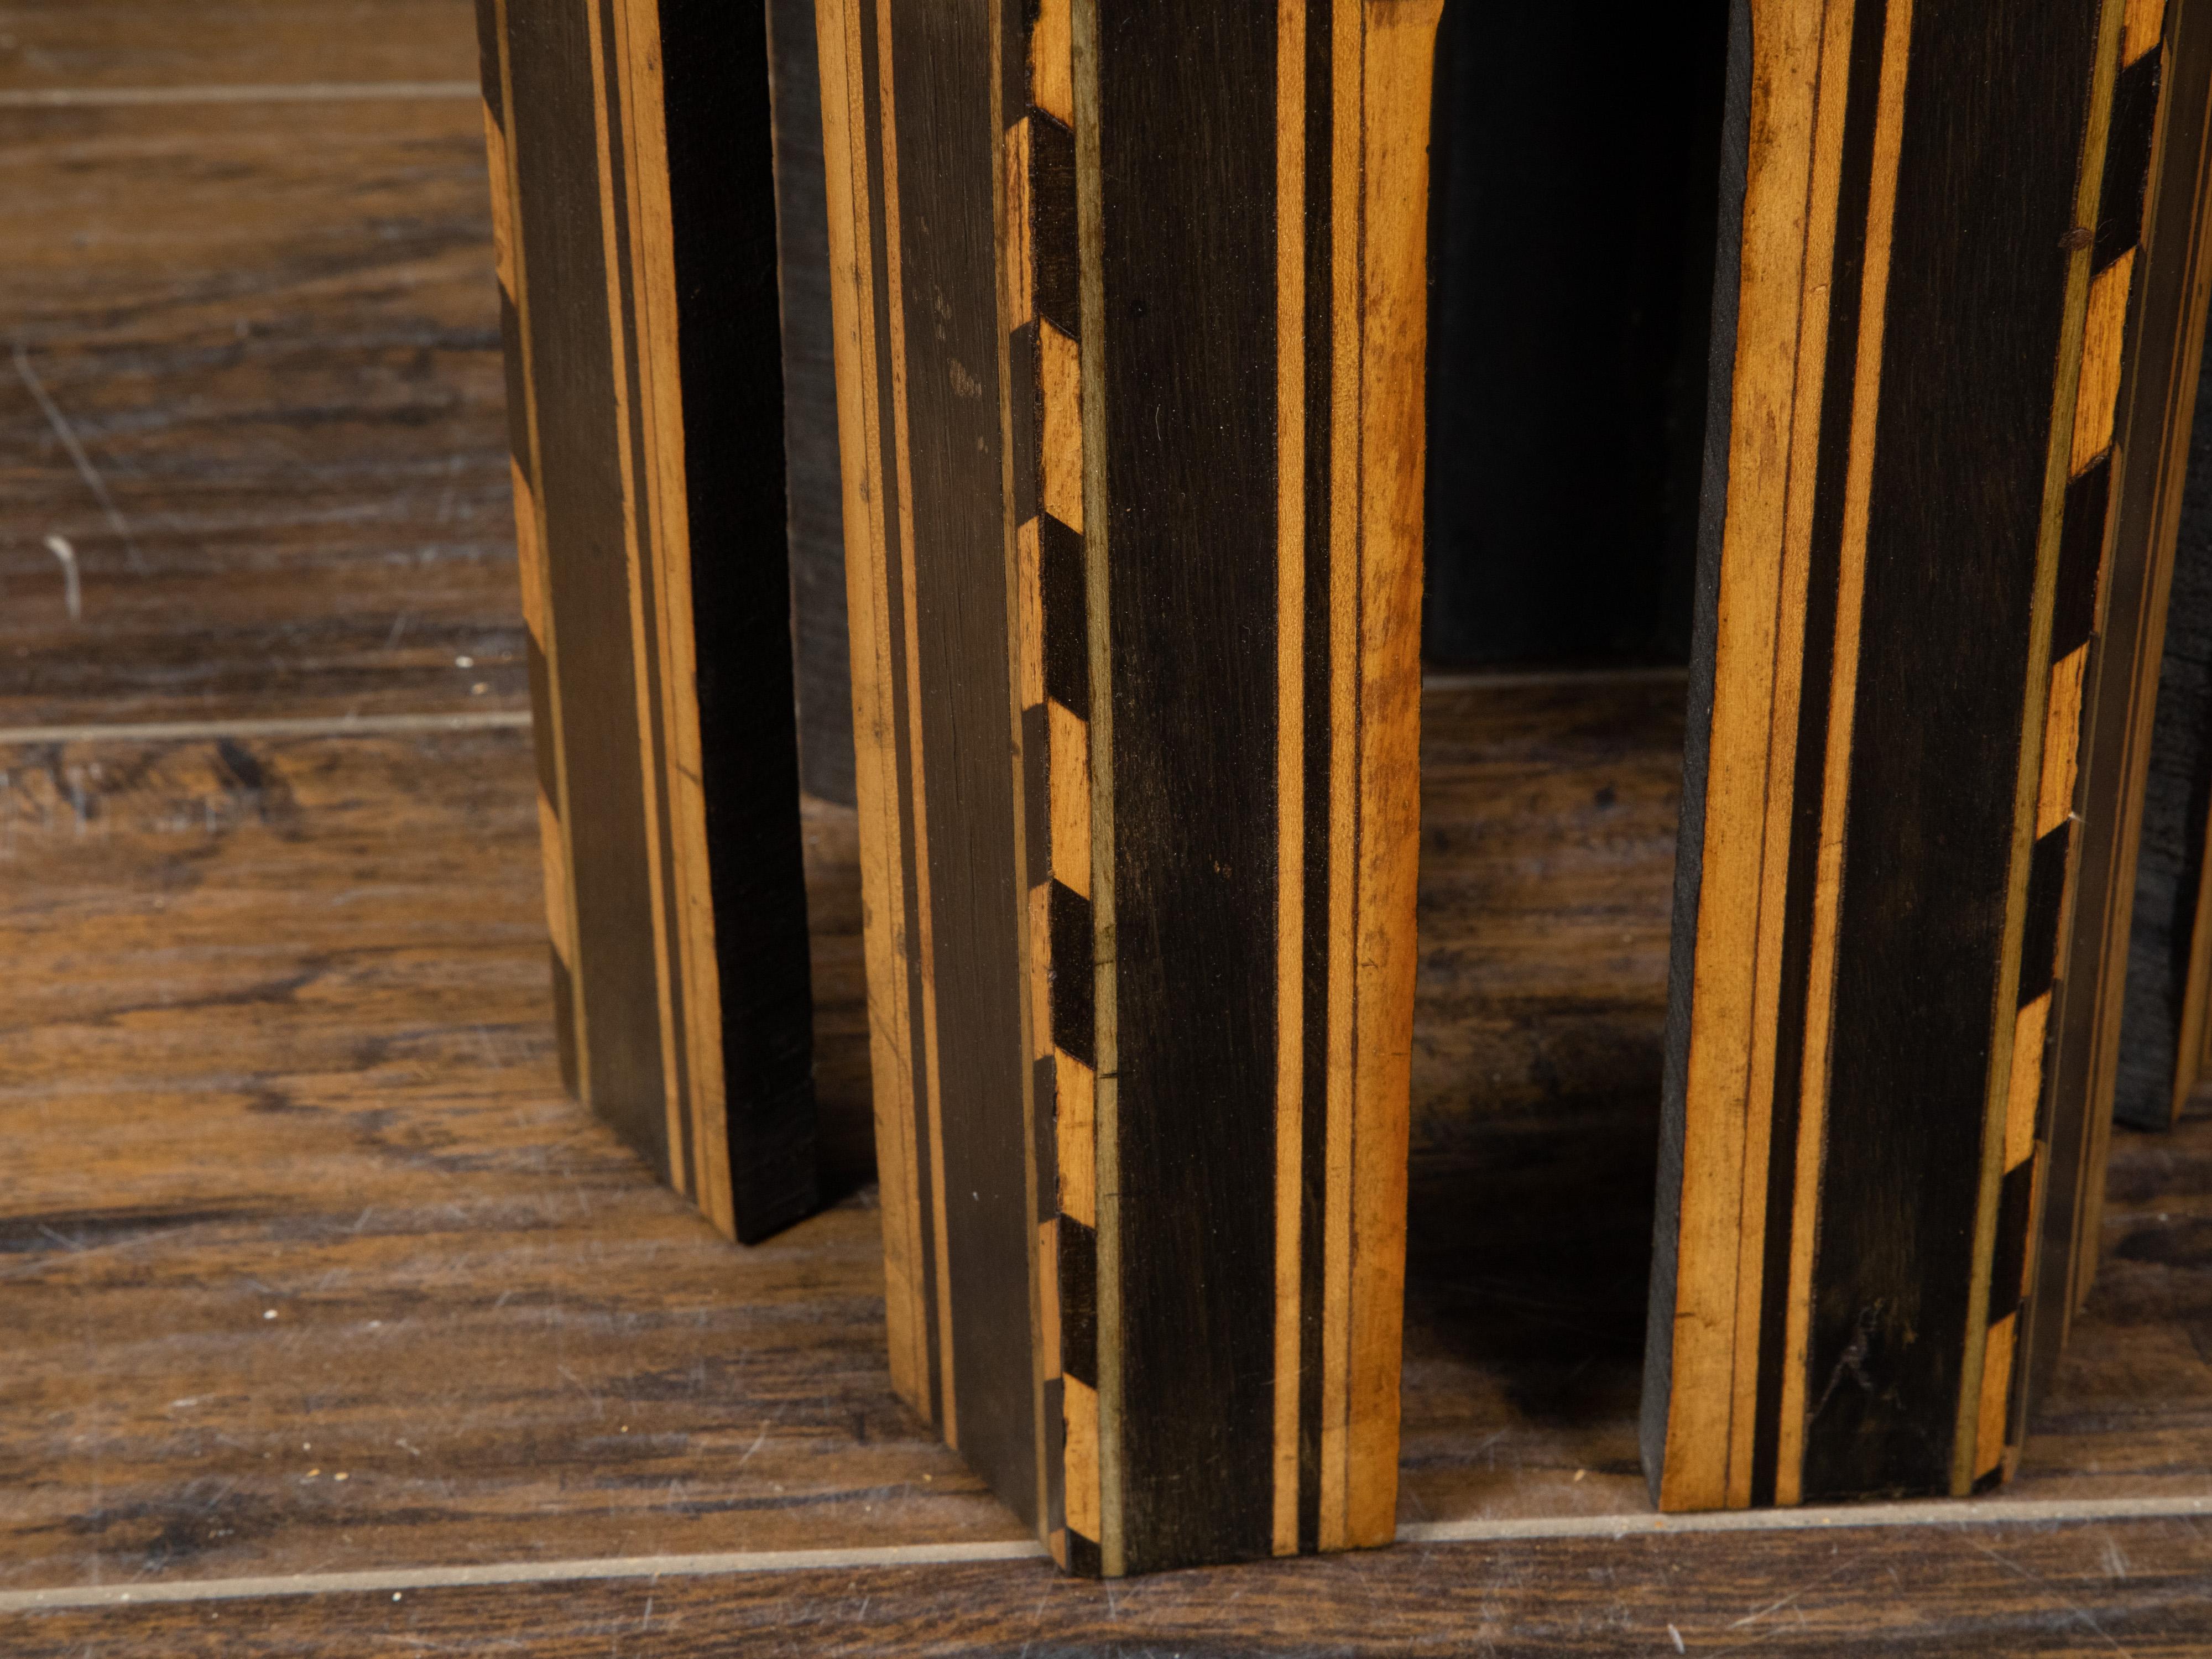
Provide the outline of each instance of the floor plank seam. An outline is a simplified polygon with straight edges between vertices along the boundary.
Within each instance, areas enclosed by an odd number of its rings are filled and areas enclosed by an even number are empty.
[[[473,81],[402,81],[398,82],[323,82],[232,86],[19,88],[0,90],[0,108],[35,108],[353,101],[383,100],[476,100],[483,96],[479,84]]]
[[[1043,1560],[1046,1552],[1031,1540],[536,1561],[147,1583],[92,1584],[0,1592],[0,1614],[329,1595],[391,1593],[396,1600],[409,1591],[603,1580],[714,1577]],[[1930,1502],[1672,1515],[1643,1513],[1418,1523],[1400,1527],[1395,1541],[1402,1547],[1701,1534],[2069,1524],[2212,1517],[2212,1495],[2091,1500],[2000,1500],[1974,1503]]]
[[[131,723],[97,723],[0,728],[0,747],[83,742],[182,741],[246,738],[309,738],[383,736],[505,729],[529,729],[532,718],[527,710],[500,710],[440,714],[410,714],[283,719],[275,718]]]

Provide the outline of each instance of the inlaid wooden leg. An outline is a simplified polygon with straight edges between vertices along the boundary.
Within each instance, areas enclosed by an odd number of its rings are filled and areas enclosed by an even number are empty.
[[[858,779],[893,1375],[1073,1571],[1108,1574],[1387,1541],[1394,1529],[1416,836],[1427,106],[1438,0],[1308,0],[1198,9],[1153,0],[822,0],[818,11],[836,296]]]
[[[762,10],[693,0],[478,0],[484,84],[558,1020],[566,1080],[726,1233],[750,1241],[795,1219],[814,1205],[811,1019],[793,726],[767,49]]]
[[[2108,469],[2112,495],[2099,630],[2087,662],[2075,811],[2081,838],[2068,969],[2052,1007],[2051,1061],[2051,1171],[2039,1238],[2045,1290],[2033,1303],[2029,1327],[2031,1400],[2047,1387],[2069,1322],[2095,1275],[2111,1117],[2164,1125],[2203,1065],[2205,966],[2212,936],[2198,921],[2202,890],[2192,876],[2204,837],[2203,780],[2211,764],[2212,694],[2203,669],[2212,630],[2212,568],[2176,567],[2212,272],[2207,228],[2212,226],[2212,7],[2203,0],[2136,1],[2126,15],[2099,232],[2109,251],[2137,200],[2142,211]]]
[[[1657,1244],[1645,1394],[1644,1455],[1662,1506],[1679,1510],[1972,1490],[2005,1469],[2039,1188],[2049,1176],[2045,1042],[2068,936],[2081,705],[2108,534],[2117,389],[2143,202],[2143,54],[2158,51],[2157,8],[2111,0],[2024,8],[1993,0],[1750,0],[1735,7],[1691,732],[1678,884]]]

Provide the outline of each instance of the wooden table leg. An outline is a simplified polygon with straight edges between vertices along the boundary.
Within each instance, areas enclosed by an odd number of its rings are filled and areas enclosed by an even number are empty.
[[[824,0],[818,9],[837,325],[858,774],[892,1355],[896,1380],[1074,1571],[1109,1574],[1386,1541],[1394,1528],[1416,838],[1426,121],[1437,0],[1286,0],[1279,8],[1067,0]]]
[[[1645,1458],[1662,1507],[1689,1509],[1971,1490],[2001,1475],[2017,1442],[2021,1310],[2033,1281],[2035,1210],[2049,1171],[2045,1049],[2078,850],[2077,740],[2110,527],[2115,409],[2149,152],[2142,63],[2159,53],[2160,7],[2115,0],[2041,8],[1917,0],[1752,0],[1735,8],[1714,396],[1675,944],[1660,1212],[1645,1403]]]
[[[556,1003],[566,1080],[725,1232],[751,1241],[811,1210],[815,1198],[811,1004],[793,727],[767,48],[760,9],[675,0],[478,0],[526,613],[528,626]]]

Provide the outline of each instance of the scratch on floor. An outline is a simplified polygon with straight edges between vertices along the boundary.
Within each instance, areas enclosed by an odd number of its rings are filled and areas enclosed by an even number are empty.
[[[127,523],[103,479],[60,410],[35,373],[26,348],[19,340],[14,346],[13,357],[18,376],[36,401],[46,420],[124,545],[130,568],[134,574],[147,574],[149,568]]]

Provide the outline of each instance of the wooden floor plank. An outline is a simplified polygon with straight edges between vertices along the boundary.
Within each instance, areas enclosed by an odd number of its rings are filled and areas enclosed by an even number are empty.
[[[1155,1652],[1204,1655],[1393,1654],[1419,1650],[1602,1655],[1723,1652],[1745,1647],[1790,1654],[2195,1655],[2212,1638],[2212,1575],[2203,1522],[2168,1521],[2031,1527],[1961,1527],[1878,1533],[1685,1535],[1422,1547],[1166,1575],[1114,1587],[1059,1577],[1042,1562],[402,1591],[21,1615],[0,1620],[0,1637],[20,1659],[54,1659],[108,1648],[187,1656],[301,1656],[406,1650],[467,1654],[526,1650],[544,1659],[647,1650],[659,1656]]]
[[[0,362],[0,724],[526,708],[480,112],[472,102],[0,112],[0,231],[13,252],[0,287],[21,350]],[[71,623],[52,535],[73,549],[81,579],[81,621]],[[64,428],[106,492],[112,515],[72,455]]]
[[[150,87],[247,86],[308,82],[471,81],[475,74],[474,19],[470,0],[12,0],[0,9],[0,90],[15,91]]]
[[[885,1364],[851,817],[815,804],[807,816],[823,1114],[838,1207],[757,1250],[726,1247],[557,1088],[552,1060],[526,732],[48,746],[0,751],[0,866],[12,898],[0,939],[21,969],[1,1024],[16,1065],[0,1095],[0,1277],[15,1314],[0,1440],[0,1589],[641,1553],[1016,1538],[1021,1528],[892,1397]],[[1430,708],[1401,1522],[1644,1512],[1634,1435],[1680,710],[1668,685],[1436,692]],[[2121,1136],[2107,1227],[2112,1256],[2014,1495],[2024,1498],[2203,1492],[2212,1408],[2212,1119],[2167,1137]]]

